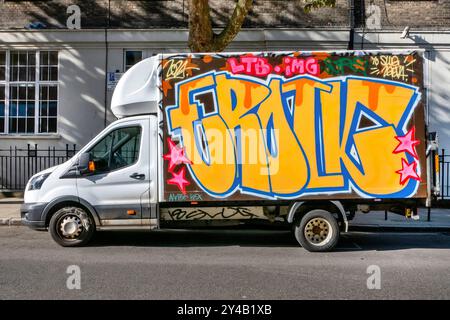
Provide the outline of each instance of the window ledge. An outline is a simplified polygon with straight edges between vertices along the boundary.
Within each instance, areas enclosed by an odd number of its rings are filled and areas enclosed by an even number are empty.
[[[11,139],[26,140],[31,139],[50,140],[56,140],[61,138],[60,134],[0,134],[0,139]]]

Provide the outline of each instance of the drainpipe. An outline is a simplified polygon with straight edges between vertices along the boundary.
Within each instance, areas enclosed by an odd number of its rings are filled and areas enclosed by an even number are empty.
[[[108,80],[108,64],[109,54],[108,33],[108,29],[110,26],[110,15],[111,11],[110,4],[110,0],[108,0],[107,17],[106,26],[104,30],[105,53],[105,78],[104,99],[104,127],[108,126],[107,125],[107,98],[108,92],[107,88]]]
[[[349,34],[349,38],[347,50],[354,50],[354,42],[355,22],[355,7],[354,0],[349,0],[349,28],[350,26]]]
[[[104,127],[108,126],[107,125],[107,100],[108,88],[107,90],[108,82],[108,34],[107,29],[106,27],[104,31],[105,45],[105,79],[104,98]]]

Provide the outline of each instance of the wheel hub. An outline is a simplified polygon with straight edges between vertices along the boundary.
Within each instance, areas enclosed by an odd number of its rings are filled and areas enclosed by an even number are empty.
[[[305,235],[308,240],[312,243],[317,245],[321,245],[327,241],[328,241],[331,236],[331,231],[330,233],[331,228],[330,224],[325,219],[321,218],[314,218],[309,221],[306,225],[304,231],[305,229]]]
[[[77,237],[81,234],[82,228],[82,223],[80,219],[78,217],[74,216],[67,216],[61,221],[60,225],[60,229],[62,236],[72,239]]]

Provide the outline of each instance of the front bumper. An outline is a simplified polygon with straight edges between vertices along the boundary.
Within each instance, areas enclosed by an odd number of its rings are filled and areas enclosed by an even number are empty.
[[[20,211],[21,213],[22,224],[27,226],[33,229],[40,230],[46,230],[45,220],[42,214],[47,204],[48,203],[25,203],[21,205]]]

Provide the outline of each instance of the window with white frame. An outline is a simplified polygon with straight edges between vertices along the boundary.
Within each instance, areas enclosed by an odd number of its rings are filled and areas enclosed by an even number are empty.
[[[58,52],[54,51],[40,51],[40,70],[39,68],[40,81],[57,81],[58,79]]]
[[[5,81],[6,73],[6,52],[4,51],[0,51],[0,82],[4,82]]]
[[[15,134],[24,134],[57,133],[58,83],[58,51],[50,51],[12,50],[10,51],[0,51],[0,133]]]
[[[39,132],[56,132],[57,118],[57,85],[41,85],[39,95]]]
[[[135,64],[139,62],[143,59],[143,51],[141,50],[130,50],[126,49],[124,53],[124,57],[125,71],[126,71],[132,67]]]
[[[9,133],[35,133],[35,87],[30,84],[10,84],[9,89]]]

